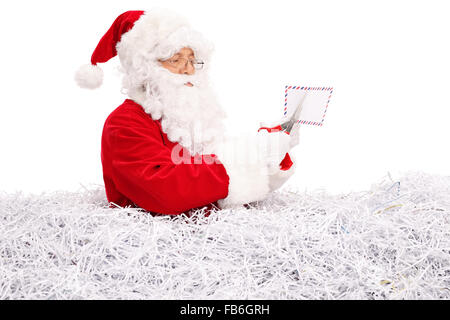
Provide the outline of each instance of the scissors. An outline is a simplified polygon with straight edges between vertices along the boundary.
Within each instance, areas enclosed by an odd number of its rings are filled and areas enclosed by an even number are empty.
[[[294,112],[287,121],[281,124],[274,127],[262,127],[257,130],[259,131],[264,129],[270,132],[284,131],[286,134],[290,134],[293,130],[294,126],[298,121],[303,107],[303,103],[306,97],[307,93],[306,91],[305,93],[301,99],[295,111]]]
[[[307,92],[305,92],[296,109],[289,119],[281,124],[274,127],[262,127],[257,130],[259,131],[264,129],[268,131],[269,133],[274,132],[282,131],[289,135],[295,131],[299,130],[299,126],[294,126],[299,120],[300,115],[303,107],[303,103],[306,97]],[[288,170],[293,164],[288,152],[280,164],[280,169],[284,171]]]

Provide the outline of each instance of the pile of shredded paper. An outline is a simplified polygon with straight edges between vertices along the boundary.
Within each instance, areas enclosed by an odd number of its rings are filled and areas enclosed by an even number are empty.
[[[136,208],[109,208],[102,186],[83,187],[77,192],[58,192],[34,194],[0,192],[0,299],[450,299],[450,177],[413,172],[394,180],[388,175],[372,186],[369,191],[331,195],[322,190],[302,192],[286,188],[272,194],[267,200],[237,209],[215,210],[208,216],[203,209],[189,216],[175,216],[153,215]]]

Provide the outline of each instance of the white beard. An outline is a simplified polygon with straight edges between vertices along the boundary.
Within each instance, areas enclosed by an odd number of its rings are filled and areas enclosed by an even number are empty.
[[[148,114],[155,120],[161,119],[161,125],[169,140],[178,143],[189,151],[192,156],[196,154],[213,154],[218,144],[223,138],[225,128],[224,123],[225,114],[218,102],[215,94],[209,84],[207,74],[200,70],[196,71],[194,75],[175,74],[159,65],[155,65],[145,85],[145,91],[134,91],[129,92],[131,98],[136,98]],[[191,82],[193,87],[185,86],[186,82]]]

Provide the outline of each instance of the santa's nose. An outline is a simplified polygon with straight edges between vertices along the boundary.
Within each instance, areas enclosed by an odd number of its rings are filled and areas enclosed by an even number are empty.
[[[181,73],[189,75],[193,75],[195,73],[195,69],[191,63],[189,62],[187,62],[184,66],[181,71]]]

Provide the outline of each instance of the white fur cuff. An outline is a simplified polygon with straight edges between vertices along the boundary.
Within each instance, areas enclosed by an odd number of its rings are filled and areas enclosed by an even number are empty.
[[[256,201],[263,200],[269,192],[269,176],[267,163],[258,159],[258,145],[255,140],[249,137],[245,138],[240,137],[238,138],[230,139],[224,144],[222,149],[217,154],[219,160],[224,166],[229,177],[229,183],[228,196],[218,201],[218,205],[222,208],[227,208],[237,206]]]

